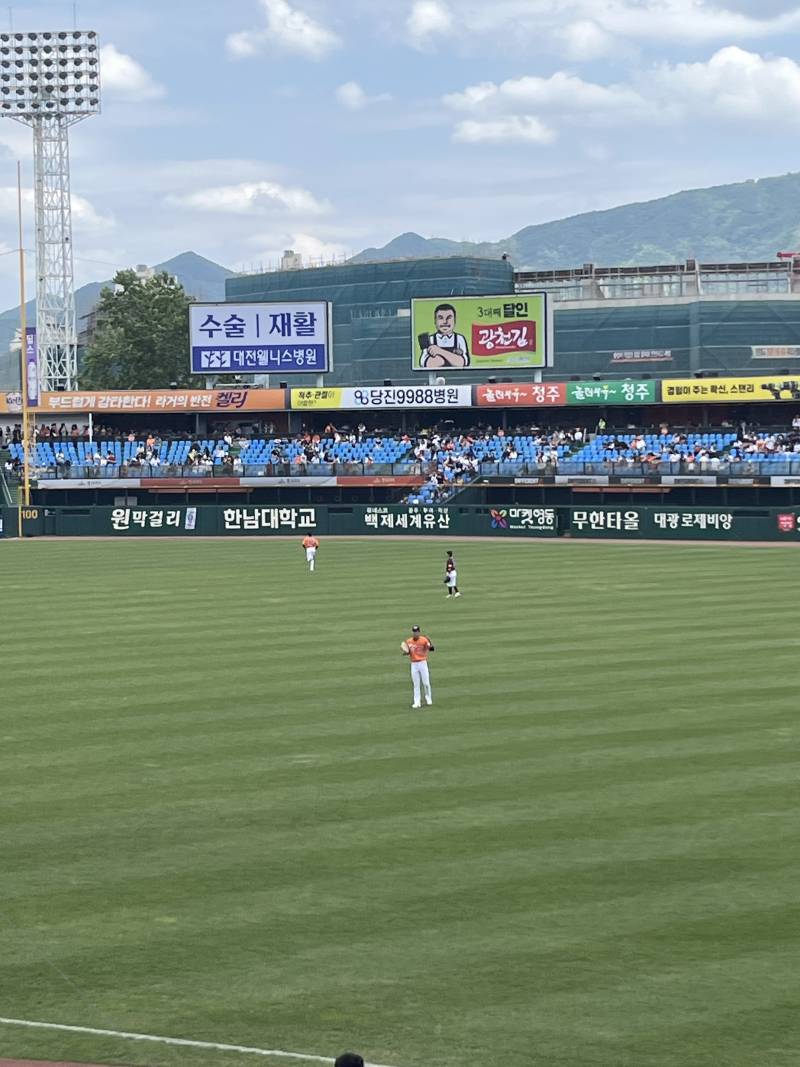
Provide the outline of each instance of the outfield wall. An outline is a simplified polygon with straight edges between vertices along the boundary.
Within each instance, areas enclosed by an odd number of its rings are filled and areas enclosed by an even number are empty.
[[[151,537],[293,536],[300,540],[307,532],[323,536],[415,536],[517,538],[629,539],[771,541],[792,543],[800,541],[800,509],[643,506],[597,506],[573,507],[508,505],[491,507],[402,505],[234,506],[76,507],[2,509],[3,537],[17,537],[20,520],[24,536]]]

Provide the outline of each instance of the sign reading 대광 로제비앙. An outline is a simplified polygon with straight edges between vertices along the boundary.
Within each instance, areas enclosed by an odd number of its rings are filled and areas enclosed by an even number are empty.
[[[551,365],[553,344],[552,313],[548,294],[532,292],[504,295],[420,298],[411,300],[412,371],[448,373],[459,370],[542,368]]]
[[[329,304],[324,301],[270,303],[204,303],[191,305],[189,314],[191,365],[192,373],[204,375],[231,374],[305,373],[323,374],[332,370],[332,355],[329,326]]]
[[[662,403],[706,403],[800,401],[800,376],[793,378],[775,374],[768,377],[764,376],[741,378],[724,377],[705,379],[665,379],[662,383]]]

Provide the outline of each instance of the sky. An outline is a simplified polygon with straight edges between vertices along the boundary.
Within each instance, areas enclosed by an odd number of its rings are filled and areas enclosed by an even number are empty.
[[[190,249],[237,271],[276,265],[284,248],[295,248],[310,262],[335,260],[408,231],[458,240],[502,240],[523,226],[694,188],[800,170],[800,3],[789,0],[229,0],[79,0],[76,24],[98,32],[101,50],[102,113],[75,126],[70,133],[76,286],[137,263],[153,264]],[[33,248],[31,131],[7,118],[0,121],[0,309],[16,304],[16,162],[21,159],[26,190],[26,247]],[[24,31],[73,29],[72,0],[43,0],[0,7],[0,28]],[[30,290],[34,284],[33,256],[28,256]]]

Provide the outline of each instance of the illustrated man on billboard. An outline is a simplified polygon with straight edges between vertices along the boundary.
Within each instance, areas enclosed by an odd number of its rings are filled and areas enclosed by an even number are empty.
[[[420,333],[418,340],[421,350],[420,367],[431,370],[445,368],[464,368],[470,366],[470,356],[466,336],[455,331],[456,319],[456,309],[452,304],[444,303],[437,306],[434,311],[434,333]]]

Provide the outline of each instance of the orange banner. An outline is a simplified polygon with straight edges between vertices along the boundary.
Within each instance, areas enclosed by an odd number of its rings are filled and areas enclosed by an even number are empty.
[[[87,413],[196,411],[225,412],[247,411],[251,412],[285,410],[285,391],[281,389],[237,389],[187,390],[97,391],[44,393],[36,413],[41,416],[48,414],[74,414]]]

